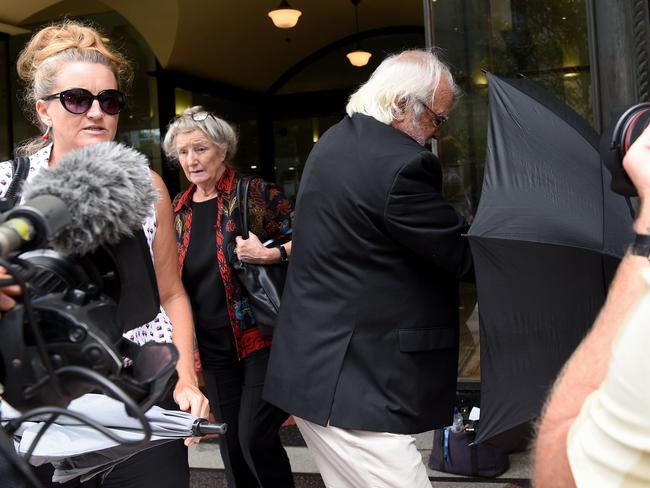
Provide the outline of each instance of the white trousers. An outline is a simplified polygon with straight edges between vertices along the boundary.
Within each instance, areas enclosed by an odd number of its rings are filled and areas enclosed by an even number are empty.
[[[297,425],[315,461],[327,488],[431,488],[431,483],[413,437],[409,435],[343,429],[330,426],[324,427],[294,416]]]

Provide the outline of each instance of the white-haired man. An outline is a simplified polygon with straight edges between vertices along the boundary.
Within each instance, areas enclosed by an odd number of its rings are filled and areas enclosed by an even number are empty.
[[[428,139],[437,138],[452,105],[455,88],[450,71],[432,52],[407,51],[387,58],[349,100],[346,117],[324,134],[308,157],[297,200],[292,258],[268,369],[264,398],[293,414],[328,487],[430,487],[430,482],[411,434],[450,424],[455,396],[458,348],[458,279],[472,272],[472,260],[464,237],[466,223],[441,196],[441,169],[438,159],[423,146]]]

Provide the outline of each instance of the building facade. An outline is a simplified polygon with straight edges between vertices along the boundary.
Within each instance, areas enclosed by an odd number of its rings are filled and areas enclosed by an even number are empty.
[[[248,3],[235,0],[204,1],[146,0],[135,2],[120,0],[92,1],[4,0],[0,13],[0,160],[9,159],[17,143],[37,133],[23,117],[20,86],[15,73],[15,59],[34,29],[65,16],[92,21],[136,63],[136,76],[127,108],[121,115],[118,139],[144,152],[169,186],[172,196],[187,185],[177,167],[169,165],[161,153],[160,140],[169,121],[188,106],[200,104],[237,125],[241,141],[236,167],[278,182],[291,198],[296,195],[306,157],[323,132],[343,116],[346,100],[352,90],[365,80],[387,54],[405,49],[435,46],[448,61],[462,93],[435,148],[444,164],[445,196],[470,220],[480,198],[487,131],[487,90],[486,71],[506,77],[526,76],[561,98],[599,131],[603,131],[623,108],[649,99],[650,0],[548,0],[540,3],[527,0],[364,0],[355,8],[351,2],[291,0],[303,13],[295,29],[276,29],[265,14],[278,2],[263,0]],[[472,287],[463,290],[461,377],[478,378],[478,322]],[[352,67],[344,54],[359,47],[373,55],[364,67]]]

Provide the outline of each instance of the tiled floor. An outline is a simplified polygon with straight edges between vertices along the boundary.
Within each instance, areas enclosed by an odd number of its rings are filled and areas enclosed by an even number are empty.
[[[227,488],[225,477],[223,471],[193,469],[191,472],[191,488]],[[514,488],[518,487],[523,488],[529,488],[530,484],[524,483],[515,485],[511,484],[504,484],[503,482],[467,481],[462,482],[438,481],[433,480],[431,488]],[[320,477],[316,474],[294,474],[294,480],[297,488],[326,488]]]
[[[225,476],[222,470],[191,469],[191,488],[227,488]],[[294,474],[294,480],[296,484],[296,488],[326,488],[318,474]]]
[[[429,474],[432,484],[432,488],[467,488],[471,487],[490,488],[516,488],[529,488],[530,469],[528,457],[524,452],[510,456],[511,468],[499,478],[492,480],[485,479],[467,478],[429,470]],[[218,445],[215,441],[201,443],[190,450],[190,462],[192,477],[192,488],[218,488],[227,487]],[[281,437],[290,458],[296,484],[296,488],[323,488],[324,485],[319,475],[314,462],[297,428],[293,425],[287,425],[281,429]],[[432,432],[415,435],[416,444],[423,455],[423,459],[427,460],[432,444]],[[515,486],[507,484],[512,482]]]

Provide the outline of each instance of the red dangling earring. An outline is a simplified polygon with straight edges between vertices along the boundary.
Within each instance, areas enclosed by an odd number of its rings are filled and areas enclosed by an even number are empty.
[[[49,140],[50,136],[49,134],[51,129],[51,126],[47,126],[47,130],[46,131],[41,137],[42,139],[46,141]]]

